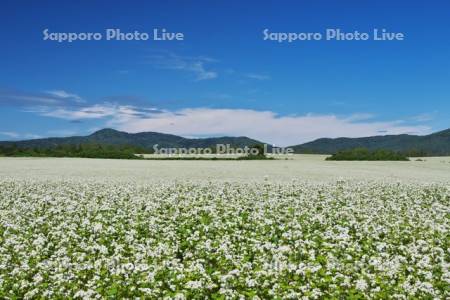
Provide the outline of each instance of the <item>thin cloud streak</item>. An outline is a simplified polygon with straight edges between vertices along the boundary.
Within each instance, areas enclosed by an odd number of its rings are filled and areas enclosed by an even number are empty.
[[[67,92],[63,90],[59,90],[40,92],[35,92],[33,93],[15,90],[7,89],[0,89],[0,105],[4,106],[19,107],[51,106],[70,106],[72,105],[77,106],[85,102],[81,97],[75,94]]]
[[[182,71],[189,72],[194,75],[196,81],[209,80],[214,79],[218,77],[218,73],[212,70],[208,70],[206,66],[207,64],[215,62],[216,60],[206,57],[201,56],[195,57],[180,56],[172,53],[164,53],[162,54],[154,55],[150,56],[150,62],[155,66],[162,69],[174,70],[178,70]]]
[[[250,79],[261,80],[259,81],[267,80],[271,79],[271,77],[267,75],[260,74],[254,73],[247,73],[249,74],[245,74],[245,78],[246,77]]]
[[[72,121],[80,122],[81,120],[94,119],[100,119],[109,117],[118,118],[128,117],[139,118],[148,118],[163,111],[153,108],[140,108],[130,105],[121,105],[113,103],[108,103],[106,102],[101,104],[95,104],[78,108],[67,108],[61,107],[57,108],[45,107],[40,107],[33,109],[29,109],[28,112],[32,112],[42,116],[51,117]]]
[[[4,131],[0,132],[0,137],[3,136],[7,137],[8,140],[16,140],[31,139],[35,139],[42,138],[42,136],[34,134],[28,133],[23,134],[15,132],[7,131]],[[0,138],[1,142],[2,141],[6,139]]]

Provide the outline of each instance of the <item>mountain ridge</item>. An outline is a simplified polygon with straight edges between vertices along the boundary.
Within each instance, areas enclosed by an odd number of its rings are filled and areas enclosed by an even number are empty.
[[[263,142],[244,136],[234,137],[230,136],[199,138],[187,138],[171,134],[155,132],[149,132],[129,133],[109,128],[104,128],[86,136],[54,137],[17,141],[0,141],[0,146],[6,146],[14,144],[19,147],[30,148],[49,148],[64,145],[75,145],[87,143],[92,143],[110,145],[128,145],[141,147],[147,149],[152,149],[154,145],[158,144],[159,148],[199,148],[216,147],[217,144],[229,144],[233,147],[239,147],[252,146],[256,144],[264,144]],[[406,153],[416,156],[446,155],[450,155],[450,129],[440,131],[423,136],[406,134],[374,136],[353,138],[344,137],[334,138],[320,138],[313,141],[301,144],[290,146],[297,153],[332,154],[342,150],[346,150],[354,148],[366,148],[370,150],[383,149]]]
[[[339,151],[357,148],[366,148],[369,150],[376,150],[383,149],[406,153],[416,156],[422,154],[425,156],[436,155],[450,155],[450,129],[440,131],[423,136],[406,134],[376,136],[352,138],[345,137],[333,138],[322,138],[309,142],[297,145],[291,146],[296,153],[332,154]]]
[[[161,148],[199,148],[216,147],[217,144],[229,144],[233,147],[239,147],[252,146],[256,144],[264,144],[261,142],[244,136],[236,137],[225,136],[219,137],[197,138],[187,138],[175,135],[155,132],[149,132],[129,133],[109,128],[104,128],[86,136],[54,137],[15,141],[0,141],[0,146],[16,145],[17,147],[30,148],[49,148],[64,145],[76,145],[88,143],[92,143],[110,145],[125,145],[136,146],[151,150],[156,143]]]

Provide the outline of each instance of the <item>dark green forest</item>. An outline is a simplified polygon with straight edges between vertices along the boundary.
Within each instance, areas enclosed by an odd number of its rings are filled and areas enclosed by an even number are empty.
[[[109,145],[91,144],[69,145],[60,145],[49,148],[40,148],[36,147],[30,148],[25,148],[12,144],[13,145],[0,146],[0,156],[19,157],[70,157],[93,158],[104,158],[127,159],[139,159],[140,157],[135,155],[135,153],[146,153],[145,149],[133,146],[121,145],[117,146]]]
[[[167,156],[144,158],[141,154],[149,154],[154,152],[141,147],[126,145],[106,145],[90,143],[86,144],[73,145],[71,144],[59,145],[47,148],[31,147],[20,147],[13,143],[9,145],[0,145],[0,156],[11,157],[68,157],[91,158],[129,159],[165,160],[251,160],[274,159],[271,157],[267,157],[263,152],[263,147],[260,145],[255,145],[251,147],[257,149],[257,154],[251,154],[244,156],[232,158],[224,157],[191,157]]]
[[[339,151],[331,156],[326,158],[326,160],[343,161],[409,161],[409,159],[406,155],[401,153],[383,149],[373,150],[372,151],[365,148],[353,148],[355,149],[345,150]]]

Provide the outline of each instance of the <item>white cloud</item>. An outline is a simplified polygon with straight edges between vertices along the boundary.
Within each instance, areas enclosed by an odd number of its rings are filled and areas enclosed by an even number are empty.
[[[54,136],[62,136],[60,137],[74,136],[78,134],[79,133],[77,130],[65,129],[59,129],[55,130],[51,130],[47,131],[47,133],[48,135],[53,137]]]
[[[59,106],[78,105],[81,103],[85,102],[81,97],[75,94],[69,93],[63,90],[55,90],[43,92],[34,93],[30,92],[7,89],[0,89],[0,105],[15,106],[24,107],[47,106],[53,106],[51,107]]]
[[[205,66],[207,63],[211,63],[217,61],[211,58],[201,56],[195,57],[189,57],[176,55],[172,53],[163,53],[165,54],[155,55],[151,56],[151,63],[160,68],[165,69],[186,71],[194,74],[197,81],[214,79],[218,77],[218,73],[214,71],[207,70]]]
[[[50,91],[47,91],[46,93],[59,98],[66,99],[70,99],[76,102],[77,102],[81,103],[85,101],[79,96],[75,94],[66,92],[67,91],[61,90],[54,90]]]
[[[116,73],[122,75],[126,75],[130,73],[130,70],[117,70]]]
[[[23,135],[22,138],[25,139],[37,139],[42,138],[42,136],[37,134],[27,133]]]
[[[353,122],[364,121],[366,121],[370,119],[374,118],[374,116],[373,114],[365,113],[354,113],[345,119],[345,120]]]
[[[435,113],[424,113],[422,114],[421,114],[411,117],[412,120],[419,122],[425,122],[433,120],[435,116]]]
[[[270,76],[261,74],[253,73],[247,73],[249,74],[245,74],[245,77],[252,79],[259,80],[269,80],[270,78]]]
[[[330,115],[280,116],[270,111],[259,111],[244,109],[229,109],[190,108],[177,111],[167,111],[156,114],[151,114],[145,118],[141,118],[130,115],[116,115],[108,124],[122,130],[130,132],[154,131],[185,136],[216,136],[220,135],[241,136],[246,136],[281,146],[293,145],[324,137],[357,137],[379,135],[381,131],[385,134],[401,134],[405,133],[416,134],[426,134],[430,132],[431,128],[419,125],[406,125],[401,121],[396,120],[384,122],[371,121],[367,120],[363,122],[360,115],[341,117]]]
[[[158,113],[160,110],[153,108],[140,108],[129,105],[122,105],[107,102],[100,104],[95,104],[78,108],[63,108],[40,107],[28,110],[29,112],[33,112],[43,116],[51,117],[73,121],[77,120],[94,119],[100,119],[109,117],[117,119],[130,118],[143,118],[151,116]]]
[[[15,132],[11,132],[7,131],[9,132],[2,131],[1,133],[0,131],[0,135],[6,136],[12,138],[19,138],[20,136],[20,134]]]
[[[70,120],[93,119],[97,119],[112,116],[116,113],[117,107],[113,105],[103,104],[95,104],[95,105],[84,107],[78,109],[62,108],[51,109],[47,108],[40,108],[33,111],[38,113],[43,116],[53,117],[63,119]]]
[[[34,134],[29,133],[21,134],[21,133],[6,131],[8,132],[2,131],[4,132],[0,132],[0,136],[6,136],[14,140],[23,139],[34,139],[41,138],[42,136]]]
[[[332,114],[318,115],[311,114],[301,115],[282,116],[270,111],[259,111],[248,109],[230,109],[188,108],[174,111],[151,108],[140,108],[132,106],[104,103],[76,109],[65,109],[61,108],[38,112],[42,115],[70,120],[93,119],[105,119],[105,126],[129,132],[153,131],[184,136],[245,136],[281,146],[288,146],[302,143],[325,137],[333,138],[340,137],[356,137],[371,136],[383,134],[426,134],[432,131],[430,127],[422,125],[409,125],[400,120],[384,121],[374,121],[373,116],[369,114],[360,113],[347,116],[337,116]]]

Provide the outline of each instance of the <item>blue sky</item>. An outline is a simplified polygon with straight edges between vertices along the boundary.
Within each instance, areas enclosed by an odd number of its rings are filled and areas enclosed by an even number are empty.
[[[97,129],[109,127],[130,132],[157,131],[192,137],[227,135],[245,135],[279,145],[291,145],[321,137],[356,136],[405,133],[424,134],[448,128],[450,116],[450,22],[448,1],[430,1],[419,3],[408,1],[377,1],[369,4],[365,1],[275,1],[246,2],[242,1],[165,1],[161,3],[138,1],[115,3],[108,1],[3,1],[0,5],[0,31],[3,43],[0,52],[0,140],[88,134]],[[376,28],[405,34],[404,41],[300,41],[289,43],[263,40],[263,31],[266,27],[271,32],[323,32],[328,28],[339,28],[344,32],[371,32]],[[117,28],[124,32],[136,31],[151,33],[156,29],[184,33],[184,41],[75,41],[71,43],[43,40],[43,29],[53,32],[103,32],[108,28]]]

